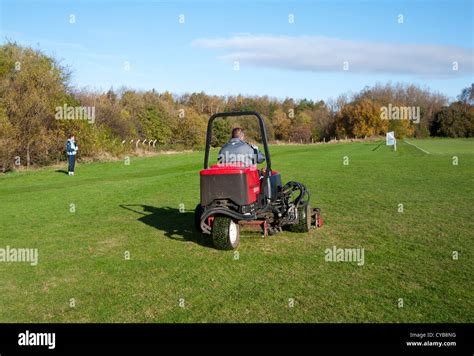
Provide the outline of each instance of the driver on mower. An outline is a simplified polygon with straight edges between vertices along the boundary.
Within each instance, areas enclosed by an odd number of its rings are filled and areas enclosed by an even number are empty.
[[[262,228],[263,236],[272,235],[286,229],[295,232],[307,233],[311,227],[318,227],[322,225],[319,208],[313,209],[309,206],[310,194],[304,185],[294,180],[282,185],[281,176],[277,171],[272,170],[271,159],[264,121],[257,112],[250,111],[246,112],[229,112],[213,114],[209,119],[207,127],[204,166],[200,173],[200,201],[195,210],[195,225],[197,230],[202,233],[211,235],[215,248],[225,250],[234,249],[238,247],[240,239],[240,225],[258,225]],[[250,145],[244,141],[243,129],[237,128],[233,130],[231,140],[220,150],[220,164],[209,166],[214,119],[220,118],[251,116],[257,118],[265,155],[259,153],[257,148]],[[266,161],[266,166],[259,171],[256,164]]]
[[[218,163],[221,164],[237,163],[238,162],[242,163],[246,166],[263,163],[265,160],[265,156],[259,151],[257,146],[245,142],[245,134],[243,128],[233,128],[231,138],[221,149],[218,156]]]

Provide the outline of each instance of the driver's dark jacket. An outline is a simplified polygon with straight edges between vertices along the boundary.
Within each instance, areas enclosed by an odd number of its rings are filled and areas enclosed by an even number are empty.
[[[232,138],[228,143],[223,146],[219,152],[218,159],[218,163],[232,163],[241,162],[246,165],[250,165],[259,163],[263,163],[265,160],[265,156],[259,151],[257,146],[251,145],[248,143],[237,138]]]

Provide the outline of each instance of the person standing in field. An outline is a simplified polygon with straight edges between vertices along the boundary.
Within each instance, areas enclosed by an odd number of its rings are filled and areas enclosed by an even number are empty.
[[[68,158],[68,175],[72,176],[73,175],[74,175],[75,162],[76,154],[78,150],[78,147],[75,142],[75,137],[72,133],[68,138],[66,146],[66,151]]]

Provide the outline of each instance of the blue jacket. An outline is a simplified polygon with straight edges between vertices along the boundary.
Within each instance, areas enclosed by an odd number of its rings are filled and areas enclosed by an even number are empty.
[[[75,155],[76,155],[77,151],[77,148],[74,142],[70,139],[68,139],[67,142],[66,147],[66,151],[68,156]]]

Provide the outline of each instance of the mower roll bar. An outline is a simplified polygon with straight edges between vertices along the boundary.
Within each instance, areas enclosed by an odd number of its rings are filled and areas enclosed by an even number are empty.
[[[263,143],[265,155],[266,163],[266,169],[265,178],[268,177],[271,171],[271,162],[269,149],[268,147],[267,136],[264,122],[262,118],[257,112],[253,111],[238,111],[234,112],[225,112],[213,114],[209,119],[207,128],[206,141],[205,153],[204,162],[204,169],[209,168],[209,161],[210,147],[212,139],[212,126],[213,122],[216,118],[223,117],[253,116],[257,118],[259,122],[260,131]]]

